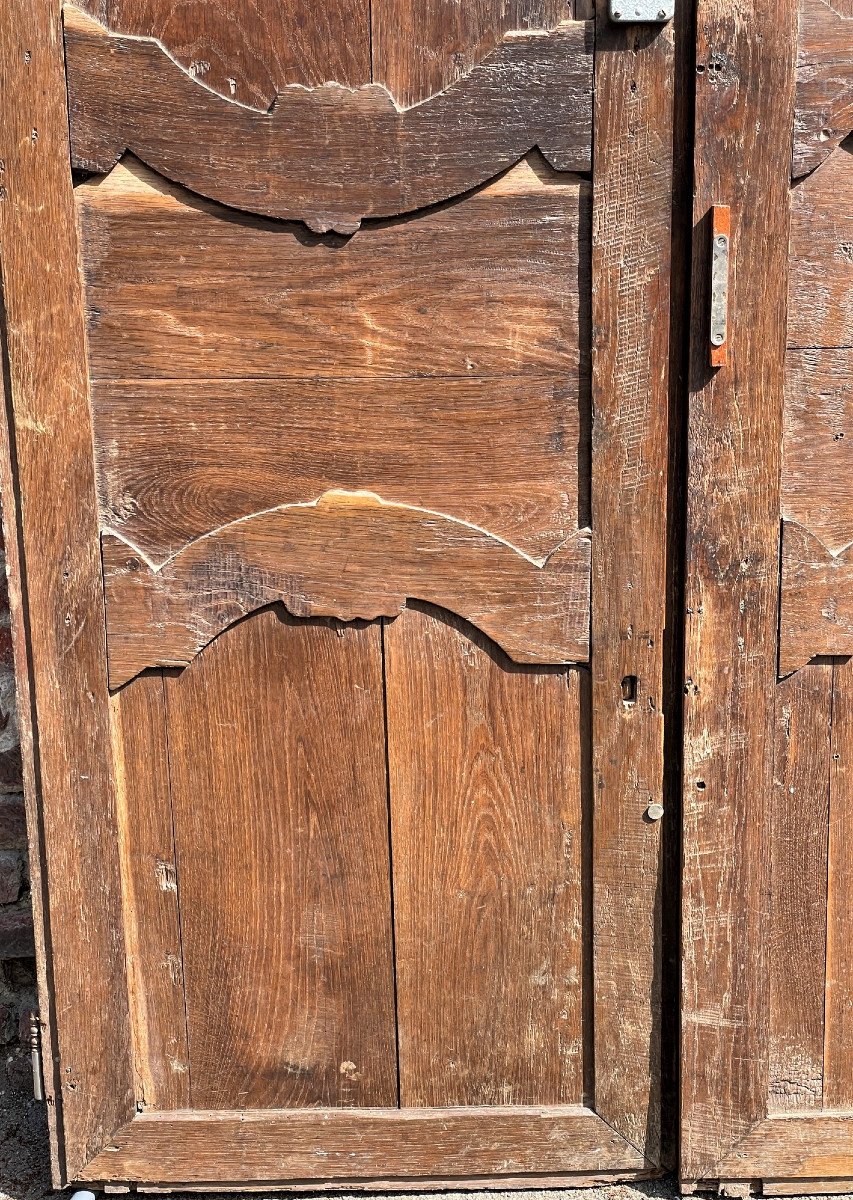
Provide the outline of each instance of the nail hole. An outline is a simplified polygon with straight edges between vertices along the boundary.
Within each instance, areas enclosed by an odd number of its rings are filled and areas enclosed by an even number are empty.
[[[698,790],[706,790],[706,782],[703,780],[698,780],[696,786]]]

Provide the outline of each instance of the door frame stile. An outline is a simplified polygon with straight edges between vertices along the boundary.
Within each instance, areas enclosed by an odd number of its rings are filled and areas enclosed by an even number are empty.
[[[655,1165],[661,1158],[661,1026],[663,822],[645,816],[649,805],[664,799],[664,689],[668,520],[670,305],[675,65],[674,25],[614,25],[599,0],[596,26],[592,270],[592,502],[593,550],[592,592],[593,862],[595,1111]],[[636,703],[624,702],[622,680],[636,679]]]
[[[763,957],[767,928],[769,884],[769,804],[772,788],[778,617],[781,457],[787,293],[789,203],[797,31],[797,0],[699,0],[697,26],[694,223],[685,620],[683,839],[681,1174],[685,1182],[782,1174],[767,1135],[784,1123],[766,1119],[768,1083],[768,1014]],[[708,333],[709,211],[716,202],[731,205],[733,221],[729,364],[714,371],[710,366]],[[766,1173],[749,1149],[757,1137],[766,1150]]]
[[[61,14],[58,0],[8,0],[0,20],[0,259],[3,293],[4,388],[7,417],[0,448],[4,527],[11,577],[10,593],[34,888],[36,927],[42,950],[40,988],[46,1047],[45,1086],[55,1137],[54,1182],[58,1188],[78,1175],[134,1110],[114,781],[111,764],[104,616],[82,296],[70,160]]]

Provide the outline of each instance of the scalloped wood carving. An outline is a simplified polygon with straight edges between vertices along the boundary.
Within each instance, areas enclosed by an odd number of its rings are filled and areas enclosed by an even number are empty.
[[[266,113],[223,98],[186,72],[156,40],[112,33],[74,7],[65,8],[65,35],[73,166],[106,173],[128,149],[170,180],[230,206],[271,217],[300,220],[316,231],[352,232],[364,218],[399,215],[460,194],[504,171],[536,145],[555,170],[585,172],[591,170],[593,37],[591,22],[565,22],[552,31],[511,33],[470,73],[438,95],[411,108],[399,110],[386,88],[375,84],[353,89],[330,83],[317,88],[287,87]]]
[[[847,0],[801,0],[793,158],[793,172],[795,179],[812,171],[853,131],[853,10]]]
[[[590,541],[588,531],[579,531],[545,560],[534,560],[500,539],[476,527],[424,509],[388,503],[372,493],[335,490],[309,504],[284,506],[236,521],[196,541],[155,570],[138,550],[107,530],[102,536],[111,687],[118,687],[148,666],[186,666],[208,642],[239,618],[278,600],[296,617],[335,617],[345,621],[397,616],[409,597],[431,602],[470,621],[518,662],[553,664],[589,660]]]
[[[853,656],[853,544],[835,556],[818,538],[797,523],[785,521],[783,525],[779,673],[783,676],[798,670],[816,656]]]

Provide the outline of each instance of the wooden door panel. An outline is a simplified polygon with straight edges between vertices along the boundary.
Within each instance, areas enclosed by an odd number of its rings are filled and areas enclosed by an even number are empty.
[[[188,1027],[190,1106],[201,1109],[327,1106],[395,1106],[397,1098],[380,629],[304,624],[269,610],[229,630],[180,676],[166,679],[167,720]]]
[[[411,609],[384,627],[385,650],[401,1104],[405,1106],[576,1104],[584,1103],[584,1062],[591,1050],[585,1031],[589,981],[583,917],[589,894],[589,778],[583,748],[588,691],[578,670],[544,670],[517,666],[466,623],[432,610]]]
[[[693,561],[688,589],[685,961],[686,1009],[683,1060],[683,1173],[691,1181],[717,1179],[742,1186],[761,1180],[766,1194],[838,1190],[853,1174],[850,1014],[853,1004],[848,760],[851,652],[849,545],[853,542],[848,440],[852,398],[848,357],[853,342],[853,12],[846,0],[791,0],[762,29],[756,15],[748,30],[734,30],[726,6],[716,0],[700,4],[700,46],[708,37],[707,71],[716,82],[699,85],[697,222],[706,215],[703,205],[723,201],[732,204],[729,365],[713,375],[707,369],[707,323],[694,338],[691,495],[695,506],[687,516]],[[736,153],[713,134],[720,96],[734,85],[727,64],[753,56],[749,104],[764,111],[760,149],[749,133],[752,118],[744,114]],[[699,279],[695,296],[703,295],[705,244],[696,238]],[[700,479],[714,459],[718,480],[709,486]],[[758,169],[763,173],[760,193],[749,193]],[[716,663],[738,664],[712,679]],[[765,723],[775,716],[775,738]]]
[[[212,4],[205,0],[184,0],[179,4],[157,0],[82,0],[77,6],[117,32],[159,40],[183,68],[216,92],[242,104],[266,110],[283,86],[296,82],[312,88],[332,79],[352,87],[370,81],[371,73],[369,0],[325,0],[321,6],[306,0],[229,0],[229,4]]]
[[[59,1108],[56,1178],[145,1187],[506,1183],[650,1172],[660,1161],[662,791],[670,405],[669,324],[674,33],[613,26],[586,3],[338,3],[310,19],[295,2],[160,5],[153,0],[100,0],[64,11],[65,61],[36,82],[22,127],[42,153],[38,97],[56,88],[51,165],[0,196],[3,272],[54,218],[39,185],[55,187],[70,233],[52,306],[74,306],[70,326],[37,325],[48,374],[34,376],[19,345],[27,319],[12,282],[7,475],[30,489],[6,528],[25,556],[39,553],[38,514],[76,481],[86,555],[58,552],[76,599],[53,617],[67,638],[30,645],[23,587],[17,594],[26,687],[32,656],[40,696],[62,679],[61,659],[98,623],[63,719],[94,705],[110,730],[113,772],[88,799],[114,862],[95,904],[88,971],[106,954],[103,990],[126,993],[90,1044],[117,1043],[105,1088],[72,1068],[86,1025],[52,1009],[60,1045],[45,1082]],[[86,768],[94,729],[47,765],[34,807],[35,825],[64,819],[60,762]],[[57,881],[56,981],[45,973],[44,1008],[77,977],[62,935],[83,880]],[[61,413],[75,437],[54,444],[56,412],[45,394],[68,354],[76,355]],[[0,69],[16,58],[23,0],[0,17]],[[39,0],[44,46],[62,39],[52,0]],[[33,433],[59,448],[49,472]],[[62,843],[44,869],[49,901]],[[28,37],[24,65],[43,59]]]
[[[144,1108],[179,1109],[190,1105],[189,1057],[175,848],[172,788],[164,679],[161,672],[150,672],[111,697],[111,706],[122,865],[123,918],[126,931],[129,989],[132,1000],[135,1081],[138,1101]]]
[[[371,9],[373,68],[375,80],[387,87],[399,105],[415,105],[444,89],[464,75],[494,48],[504,33],[521,29],[549,29],[575,15],[573,0],[473,0],[463,4],[443,0],[374,0]]]
[[[460,81],[419,106],[400,110],[386,89],[375,84],[349,90],[336,84],[310,89],[295,85],[282,92],[268,114],[230,103],[201,87],[155,41],[114,36],[73,8],[66,9],[65,21],[73,162],[81,169],[108,172],[127,148],[161,174],[217,201],[266,216],[304,220],[313,230],[353,232],[363,218],[393,216],[449,199],[496,176],[536,145],[555,170],[589,171],[591,162],[592,48],[588,23],[566,21],[551,32],[510,34]],[[157,114],[170,113],[167,125]]]

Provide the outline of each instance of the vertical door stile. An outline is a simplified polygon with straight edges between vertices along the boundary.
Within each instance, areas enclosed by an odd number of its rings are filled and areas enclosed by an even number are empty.
[[[599,1114],[654,1163],[660,1156],[661,915],[661,823],[648,817],[649,807],[663,801],[663,688],[667,563],[669,288],[673,170],[674,47],[672,26],[611,25],[605,4],[599,4],[596,31],[592,325],[593,330],[592,575],[592,666],[594,797],[595,1106]]]
[[[693,283],[688,471],[683,898],[682,1175],[687,1180],[736,1176],[748,1168],[748,1152],[737,1147],[766,1116],[768,1091],[768,997],[766,940],[769,885],[769,821],[772,784],[778,625],[780,481],[788,263],[789,201],[797,28],[796,0],[748,4],[743,12],[729,0],[700,0],[698,7]],[[728,365],[713,372],[708,364],[708,210],[720,203],[731,206],[733,231]]]

